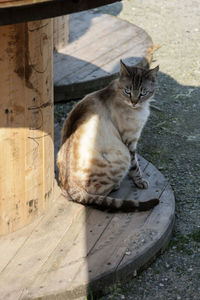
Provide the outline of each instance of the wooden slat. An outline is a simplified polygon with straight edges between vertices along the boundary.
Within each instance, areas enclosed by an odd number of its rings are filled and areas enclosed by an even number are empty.
[[[62,52],[60,63],[56,62],[56,70],[54,82],[58,85],[62,83],[61,79],[65,78],[71,83],[72,83],[78,80],[82,77],[87,76],[87,74],[83,74],[81,70],[86,65],[93,64],[94,59],[100,58],[103,54],[105,57],[107,52],[108,53],[113,49],[119,45],[119,38],[120,36],[121,44],[125,42],[130,39],[130,34],[133,32],[131,27],[125,21],[125,24],[121,23],[117,24],[114,29],[110,29],[110,33],[106,34],[106,32],[101,30],[103,37],[94,41],[90,43],[88,47],[82,47],[82,45],[79,45],[79,49],[78,53],[75,52],[72,56],[77,59],[75,64],[70,63],[72,58],[68,54],[68,47],[65,48],[66,52],[64,53]],[[69,66],[66,68],[60,67],[64,65]],[[90,72],[90,68],[87,68],[86,71]],[[65,56],[64,60],[62,57],[63,53]],[[112,38],[110,35],[112,32]],[[78,78],[76,80],[74,76]],[[93,66],[96,67],[98,66]]]
[[[2,236],[0,239],[0,274],[3,270],[8,264],[24,244],[29,237],[33,230],[36,228],[42,217],[39,217],[39,218],[24,228],[20,230],[15,233],[10,234],[7,236]]]
[[[86,69],[88,70],[83,70],[83,75],[82,72],[78,78],[80,82],[84,82],[85,81],[84,76],[85,75],[88,81],[93,80],[97,78],[101,78],[101,76],[108,76],[116,74],[117,75],[119,71],[119,61],[122,57],[124,62],[128,65],[138,65],[146,67],[147,65],[147,61],[145,60],[143,61],[141,56],[143,51],[143,41],[135,39],[135,46],[137,49],[134,53],[134,57],[133,54],[132,41],[129,40],[125,43],[114,48],[110,50],[110,52],[103,55],[93,62],[93,67]],[[64,84],[64,82],[61,81],[61,84]],[[149,43],[149,49],[151,45]]]
[[[119,72],[119,64],[120,58],[125,57],[125,62],[133,65],[137,65],[141,60],[141,53],[143,49],[143,45],[141,41],[136,39],[135,43],[135,47],[137,47],[137,53],[135,52],[133,57],[132,41],[124,35],[120,42],[116,41],[116,43],[112,39],[112,47],[108,47],[107,53],[104,48],[99,47],[100,51],[94,50],[96,58],[90,58],[90,63],[82,61],[82,56],[80,61],[83,62],[82,67],[80,62],[74,68],[72,73],[72,70],[57,82],[54,84],[62,86],[67,84],[65,83],[72,84],[78,82],[83,82],[92,80],[113,74]],[[88,61],[88,58],[84,58],[84,60]],[[108,40],[111,41],[110,37]],[[128,29],[127,32],[128,35]]]
[[[114,26],[116,26],[118,22],[118,18],[115,18],[115,21],[113,20],[112,24],[111,24],[109,15],[104,15],[104,21],[102,24],[101,20],[102,14],[95,14],[90,11],[87,11],[87,13],[85,12],[80,13],[76,13],[70,16],[70,42],[67,46],[69,56],[79,51],[81,42],[81,48],[83,48],[87,47],[91,44],[91,40],[92,38],[94,42],[100,38],[102,38],[105,34],[105,29],[107,34],[111,31],[112,31]],[[93,31],[90,29],[91,25],[94,29],[95,27],[96,33],[94,37]],[[65,48],[67,47],[63,47],[63,49],[60,49],[60,53],[65,53]],[[55,54],[55,65],[57,62],[57,58],[59,61],[59,59]],[[99,29],[101,28],[102,30]]]
[[[63,75],[67,78],[71,73],[80,70],[80,68],[91,63],[98,67],[105,65],[110,61],[108,57],[112,52],[113,54],[112,59],[121,55],[129,50],[133,51],[131,52],[133,57],[141,57],[144,53],[144,43],[146,44],[148,41],[148,37],[141,29],[126,22],[110,16],[110,23],[114,26],[109,26],[107,30],[102,31],[102,29],[95,26],[90,29],[88,33],[84,37],[83,43],[80,39],[75,52],[73,52],[73,43],[66,47],[61,53],[60,64],[69,64],[67,69],[62,69],[62,73],[58,70],[55,74],[55,83],[59,83]],[[94,36],[94,32],[96,32],[95,36],[99,37],[98,36],[99,30],[101,35],[99,38],[93,38],[93,42],[90,40],[89,33]],[[70,63],[71,58],[70,53],[75,58],[77,58],[77,63],[72,65]],[[57,54],[57,59],[55,62],[55,67],[59,69],[58,60],[59,54]],[[101,16],[101,20],[104,25],[104,18],[108,19],[107,16]],[[88,47],[84,47],[84,41],[87,41]],[[104,56],[103,63],[101,61],[102,55]],[[68,81],[73,81],[70,76]],[[80,71],[80,75],[84,76],[88,74],[83,75]],[[138,50],[137,48],[140,43],[140,47]],[[105,57],[107,60],[105,62]]]

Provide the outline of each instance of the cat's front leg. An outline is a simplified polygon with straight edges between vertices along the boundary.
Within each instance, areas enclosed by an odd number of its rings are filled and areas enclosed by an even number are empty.
[[[143,189],[147,189],[148,187],[148,182],[147,180],[143,178],[137,158],[136,149],[129,149],[129,150],[131,154],[131,166],[129,172],[129,176],[133,181],[137,187]]]
[[[112,190],[112,192],[114,192],[120,189],[120,183],[116,184],[115,184]]]

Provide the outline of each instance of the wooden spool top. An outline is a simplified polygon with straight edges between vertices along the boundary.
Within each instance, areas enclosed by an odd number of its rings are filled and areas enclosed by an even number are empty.
[[[95,294],[105,290],[117,280],[122,280],[137,271],[155,257],[157,253],[165,247],[170,238],[174,222],[174,196],[172,190],[164,176],[150,163],[140,157],[140,164],[149,183],[149,189],[145,190],[136,189],[128,179],[124,180],[120,190],[113,195],[129,199],[134,198],[143,200],[158,196],[161,202],[152,211],[129,213],[117,213],[113,214],[100,211],[67,201],[64,197],[60,195],[60,191],[57,187],[57,199],[54,205],[47,214],[22,230],[0,238],[0,298],[8,300],[35,299],[75,299],[87,294],[90,287]],[[60,128],[56,127],[56,131],[59,137]]]
[[[60,0],[0,0],[0,25],[5,25],[36,20],[42,20],[40,19],[50,18],[84,10],[116,2],[121,0]]]
[[[129,65],[138,65],[146,67],[151,61],[153,44],[149,35],[142,29],[130,23],[113,16],[86,11],[86,12],[77,13],[70,16],[70,40],[68,45],[64,48],[54,53],[54,75],[55,97],[55,101],[60,101],[69,99],[80,98],[89,93],[105,86],[114,78],[117,77],[119,70],[119,62],[121,58]]]

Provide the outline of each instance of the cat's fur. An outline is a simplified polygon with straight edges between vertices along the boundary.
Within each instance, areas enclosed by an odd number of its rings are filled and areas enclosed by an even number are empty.
[[[97,206],[101,208],[118,209],[123,211],[146,210],[151,208],[160,202],[158,199],[152,199],[144,202],[140,202],[136,200],[127,200],[112,198],[107,195],[113,190],[118,188],[121,182],[128,172],[136,186],[140,188],[148,188],[148,183],[142,176],[138,163],[136,155],[136,146],[142,130],[148,118],[150,112],[149,107],[149,100],[154,93],[156,76],[159,68],[148,70],[141,68],[127,66],[120,60],[120,77],[109,84],[106,88],[90,94],[77,104],[65,121],[62,129],[61,146],[57,158],[57,164],[59,171],[59,179],[62,190],[74,201],[84,204]]]

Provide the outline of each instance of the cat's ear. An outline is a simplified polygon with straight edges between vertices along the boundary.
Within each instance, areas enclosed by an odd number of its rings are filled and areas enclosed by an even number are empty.
[[[124,61],[120,60],[120,77],[126,76],[130,76],[130,74],[128,68],[123,62]]]
[[[155,79],[159,70],[159,66],[154,67],[156,68],[150,70],[147,72],[148,76],[151,76]]]

